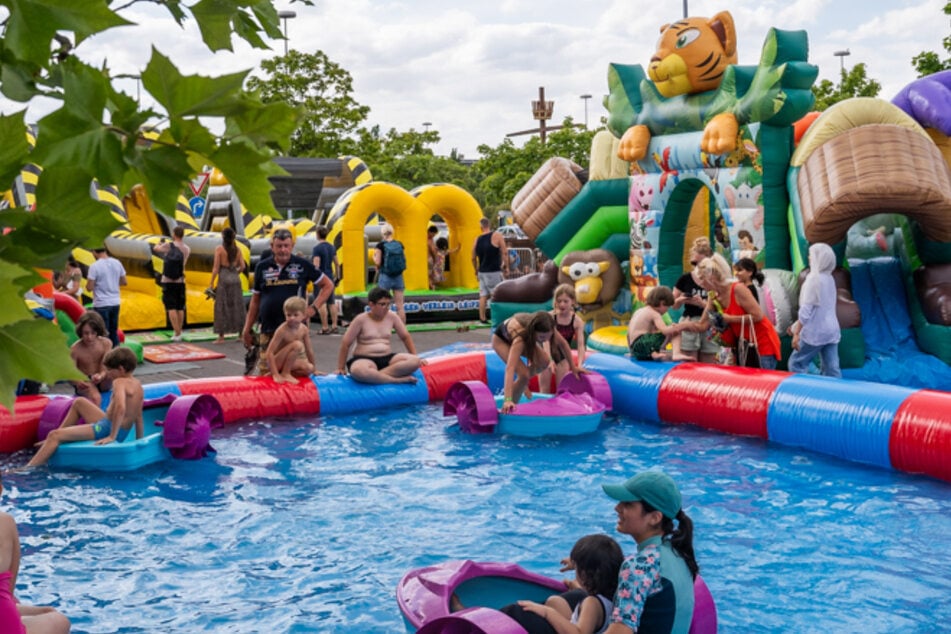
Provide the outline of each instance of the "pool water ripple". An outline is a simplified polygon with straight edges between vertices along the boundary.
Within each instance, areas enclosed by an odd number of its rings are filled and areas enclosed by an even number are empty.
[[[577,537],[594,531],[615,535],[613,503],[600,492],[600,484],[649,468],[664,468],[681,483],[687,511],[696,523],[696,549],[704,575],[718,601],[722,632],[926,631],[944,628],[950,619],[951,485],[845,462],[752,439],[723,436],[689,427],[662,427],[609,417],[597,433],[577,438],[532,439],[465,435],[441,417],[438,405],[307,421],[266,421],[232,427],[215,433],[216,458],[197,462],[169,462],[126,474],[90,474],[41,471],[8,477],[6,507],[19,521],[25,557],[16,592],[26,601],[54,604],[72,618],[75,632],[400,632],[403,626],[393,594],[399,578],[410,569],[454,558],[515,561],[536,572],[558,576],[559,562]],[[626,552],[634,548],[629,538],[619,538]]]

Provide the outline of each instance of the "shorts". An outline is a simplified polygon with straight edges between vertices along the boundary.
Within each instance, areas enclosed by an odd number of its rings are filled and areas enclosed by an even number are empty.
[[[99,440],[108,436],[111,431],[111,422],[108,418],[104,418],[99,421],[91,425],[94,433],[94,440]]]
[[[388,367],[390,363],[395,356],[395,354],[388,354],[390,355],[375,356],[355,355],[347,361],[346,367],[349,372],[351,366],[356,360],[366,359],[374,362],[378,371],[381,371]]]
[[[379,272],[378,277],[378,286],[384,290],[393,291],[397,290],[401,291],[405,289],[405,285],[402,274],[395,276],[390,276],[382,272]]]
[[[654,333],[646,333],[640,336],[631,343],[630,348],[631,356],[640,361],[648,361],[653,360],[652,353],[660,351],[664,345],[666,337],[663,333],[658,332]]]
[[[501,271],[496,271],[492,272],[478,272],[479,290],[480,297],[487,297],[491,296],[492,292],[498,284],[502,282],[503,278]]]
[[[718,354],[720,346],[709,338],[705,332],[683,331],[681,334],[681,350],[685,352],[696,352],[712,354]],[[702,317],[686,317],[679,320],[682,322],[688,321],[693,322],[701,321]]]
[[[167,310],[185,310],[186,299],[186,290],[185,283],[181,282],[168,282],[163,284],[163,304]]]
[[[112,424],[108,418],[104,418],[99,421],[91,425],[94,433],[94,440],[98,441],[109,436]],[[120,428],[116,438],[116,442],[123,442],[127,436],[131,428]]]

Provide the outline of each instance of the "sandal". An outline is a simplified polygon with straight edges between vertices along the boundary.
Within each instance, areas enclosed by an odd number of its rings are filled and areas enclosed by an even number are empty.
[[[326,335],[331,334],[332,330],[329,328],[321,328],[318,332],[319,335]]]

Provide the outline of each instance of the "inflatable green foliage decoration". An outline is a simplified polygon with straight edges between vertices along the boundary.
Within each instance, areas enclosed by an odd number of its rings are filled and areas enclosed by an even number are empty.
[[[811,87],[818,74],[818,68],[806,62],[808,44],[806,31],[785,31],[773,28],[768,31],[758,66],[731,65],[727,69],[718,90],[665,98],[657,90],[640,65],[610,64],[608,75],[609,93],[604,103],[609,113],[608,128],[619,139],[629,127],[640,124],[647,126],[653,135],[700,131],[715,115],[732,112],[740,125],[757,122],[779,126],[790,125],[807,113],[815,102]]]

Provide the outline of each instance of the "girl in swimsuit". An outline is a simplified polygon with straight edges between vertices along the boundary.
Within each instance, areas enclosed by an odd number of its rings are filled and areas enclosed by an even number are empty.
[[[505,321],[494,331],[492,341],[494,350],[506,363],[504,386],[504,402],[501,410],[503,414],[511,412],[524,393],[530,399],[532,393],[527,389],[530,378],[548,368],[551,363],[551,358],[544,345],[550,341],[553,349],[558,349],[563,357],[567,358],[570,371],[578,375],[582,370],[575,366],[567,342],[555,330],[553,317],[546,311],[539,311],[535,313],[517,313]]]
[[[564,283],[559,285],[554,291],[553,300],[554,309],[551,313],[554,319],[555,329],[570,346],[574,344],[577,351],[577,357],[579,365],[583,365],[586,353],[584,330],[584,321],[575,313],[576,303],[576,296],[573,284]],[[545,393],[552,393],[556,390],[562,379],[569,371],[568,359],[560,354],[559,349],[550,349],[550,353],[554,366],[555,383],[552,387],[552,372],[546,368],[539,377],[540,392]]]

